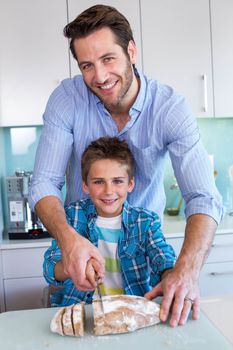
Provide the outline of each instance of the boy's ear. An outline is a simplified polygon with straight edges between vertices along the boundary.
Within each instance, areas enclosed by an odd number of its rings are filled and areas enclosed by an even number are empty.
[[[133,191],[135,184],[134,176],[130,181],[129,179],[128,191],[129,193]]]
[[[89,190],[87,185],[83,180],[82,185],[82,187],[83,191],[87,194],[89,194]]]

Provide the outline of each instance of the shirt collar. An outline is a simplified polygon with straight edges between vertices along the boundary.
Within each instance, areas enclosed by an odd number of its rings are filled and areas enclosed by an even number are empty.
[[[82,208],[86,213],[86,217],[87,215],[88,222],[93,219],[96,219],[98,215],[94,204],[90,198],[88,198],[80,200],[80,203]],[[125,201],[123,205],[122,216],[122,220],[123,224],[125,227],[129,227],[130,221],[129,223],[130,217],[129,213],[131,208],[130,204],[126,201]]]

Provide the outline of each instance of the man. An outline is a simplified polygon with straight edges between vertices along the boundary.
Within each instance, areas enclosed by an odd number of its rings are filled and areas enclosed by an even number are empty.
[[[192,307],[193,318],[197,320],[199,313],[199,296],[198,279],[201,268],[208,254],[217,225],[222,215],[222,206],[220,196],[216,189],[208,156],[202,145],[195,119],[190,112],[183,98],[179,96],[169,87],[160,84],[156,81],[148,79],[135,69],[137,52],[129,22],[115,9],[109,6],[97,5],[85,11],[65,27],[64,33],[70,40],[70,48],[79,65],[82,75],[63,81],[50,97],[44,115],[44,126],[36,157],[34,173],[31,189],[31,203],[44,224],[55,238],[61,250],[65,273],[71,277],[78,290],[91,290],[94,286],[86,279],[85,272],[88,259],[94,258],[102,268],[99,274],[104,274],[103,259],[95,247],[84,238],[76,234],[66,221],[61,194],[65,173],[67,177],[66,205],[83,197],[80,164],[81,155],[88,144],[93,140],[105,135],[118,137],[127,141],[136,161],[135,177],[136,183],[135,190],[127,196],[130,204],[150,209],[162,215],[165,204],[163,181],[165,154],[169,153],[177,180],[186,204],[185,212],[187,220],[184,243],[174,269],[145,297],[152,298],[162,293],[163,297],[160,316],[161,320],[166,320],[170,309],[172,313],[170,323],[171,327],[185,323]]]

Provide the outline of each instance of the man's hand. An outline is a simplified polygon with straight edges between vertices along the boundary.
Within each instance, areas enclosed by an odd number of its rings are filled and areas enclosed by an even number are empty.
[[[196,321],[199,317],[199,304],[200,300],[198,283],[196,279],[192,277],[190,273],[186,274],[184,270],[180,270],[175,267],[167,273],[165,272],[161,282],[149,292],[145,294],[145,297],[151,300],[152,299],[158,296],[163,296],[160,312],[160,318],[162,322],[168,320],[169,312],[171,312],[171,316],[169,324],[172,328],[178,325],[184,325],[186,322],[191,309],[192,311],[192,318]]]
[[[83,291],[93,291],[93,283],[87,278],[86,273],[87,263],[89,259],[94,258],[98,266],[98,276],[103,279],[105,270],[104,269],[104,260],[100,254],[98,250],[90,241],[83,237],[79,235],[70,227],[70,231],[66,236],[70,238],[63,242],[63,246],[61,247],[63,265],[64,267],[64,272],[69,275],[78,290]]]
[[[104,274],[104,260],[95,246],[88,240],[77,233],[67,222],[66,216],[63,205],[57,197],[53,196],[46,196],[39,201],[36,205],[36,212],[47,229],[56,240],[61,250],[62,256],[62,266],[60,266],[61,272],[60,278],[66,276],[70,277],[78,290],[83,291],[92,291],[93,287],[86,277],[85,271],[87,263],[90,258],[94,258],[100,265],[99,272],[98,270],[99,276],[103,278]]]
[[[192,308],[192,318],[196,320],[199,318],[200,298],[198,280],[201,269],[209,253],[217,225],[213,218],[207,215],[201,214],[196,214],[189,217],[185,230],[185,239],[181,251],[174,268],[168,271],[165,271],[162,277],[162,281],[148,293],[144,296],[150,299],[152,299],[159,295],[163,295],[162,305],[161,306],[160,317],[162,321],[166,321],[170,310],[171,314],[170,324],[173,328],[178,325],[182,325],[186,323],[190,311]]]

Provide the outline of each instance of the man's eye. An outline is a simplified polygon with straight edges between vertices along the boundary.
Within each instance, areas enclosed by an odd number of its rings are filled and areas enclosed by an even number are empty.
[[[89,70],[91,68],[91,64],[84,64],[86,65],[82,65],[81,68],[82,71]]]
[[[104,60],[105,63],[108,63],[112,61],[113,59],[113,57],[106,57]]]

